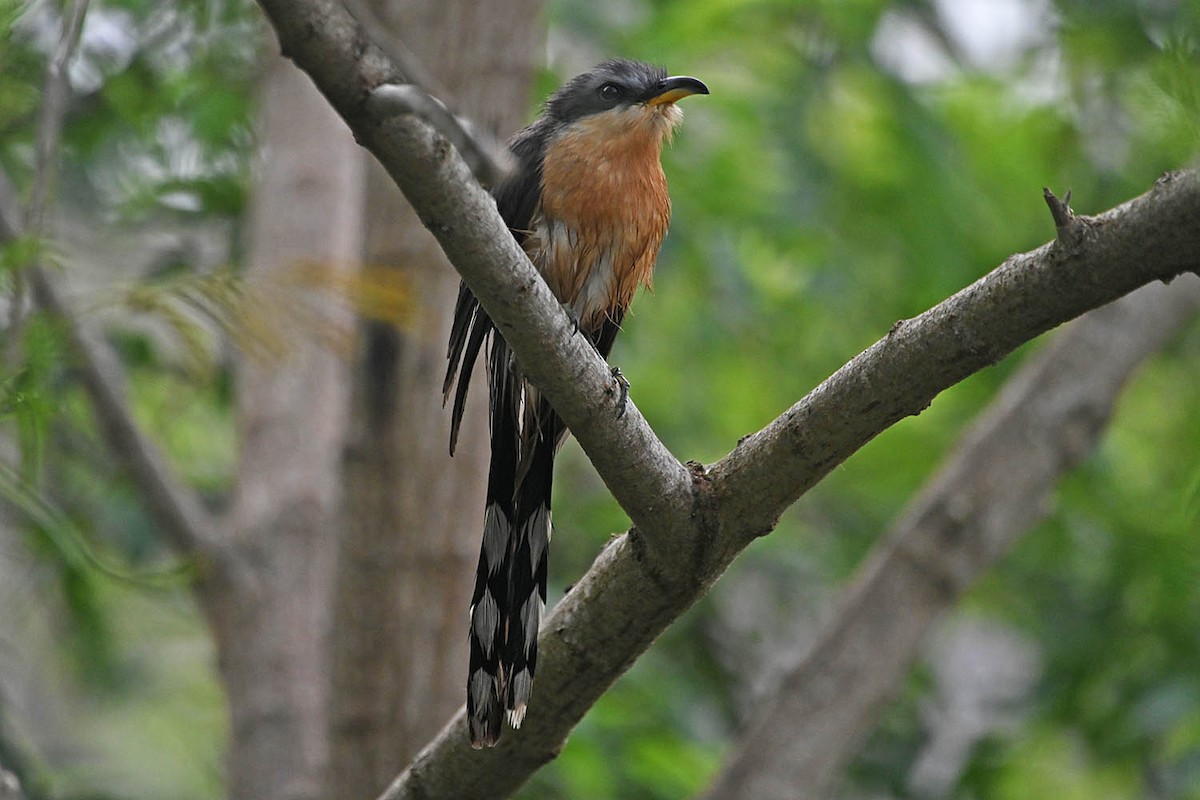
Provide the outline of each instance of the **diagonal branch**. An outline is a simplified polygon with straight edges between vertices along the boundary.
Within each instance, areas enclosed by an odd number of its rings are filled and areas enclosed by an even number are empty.
[[[725,800],[793,798],[802,786],[806,797],[823,797],[908,672],[926,631],[976,579],[1044,515],[1057,480],[1090,453],[1105,430],[1116,401],[1135,369],[1156,352],[1200,312],[1200,278],[1184,275],[1175,286],[1150,285],[1082,317],[1013,376],[990,407],[961,438],[952,455],[866,559],[836,605],[837,610],[798,665],[784,679],[779,692],[766,703],[705,797]]]
[[[74,354],[82,383],[90,399],[93,412],[109,448],[120,460],[138,489],[152,516],[171,545],[181,554],[207,560],[203,568],[213,567],[224,555],[217,538],[213,521],[194,493],[176,479],[158,448],[144,433],[133,418],[125,393],[123,375],[117,358],[108,345],[82,327],[45,269],[35,265],[29,269],[30,282],[37,305],[61,324]]]
[[[0,235],[6,234],[14,238],[19,230],[32,237],[40,237],[44,231],[48,203],[56,173],[54,162],[70,92],[68,69],[79,42],[89,0],[73,0],[62,17],[59,39],[47,65],[34,150],[34,173],[28,201],[25,207],[22,223],[14,213],[0,225]],[[23,270],[16,270],[12,279],[11,316],[3,350],[3,363],[9,367],[16,360],[23,338],[27,310],[26,275]],[[0,189],[8,189],[6,179]]]
[[[1059,238],[1033,251],[1011,257],[988,275],[916,318],[897,323],[889,334],[851,361],[765,429],[745,440],[710,472],[714,488],[724,500],[720,513],[725,527],[743,525],[746,535],[769,530],[777,514],[855,450],[901,418],[922,412],[939,392],[1009,354],[1017,347],[1049,329],[1156,280],[1165,281],[1200,268],[1200,172],[1182,172],[1164,176],[1150,192],[1094,218],[1073,217],[1074,224],[1059,227]],[[727,544],[739,548],[748,540],[733,537]]]
[[[62,324],[100,427],[111,449],[124,463],[166,536],[181,553],[215,558],[218,554],[212,524],[196,496],[174,480],[161,454],[135,424],[124,395],[121,375],[115,355],[102,343],[86,333],[68,307],[47,270],[37,262],[24,269],[37,306]],[[0,233],[15,238],[23,233],[37,236],[43,233],[70,88],[67,67],[78,43],[87,5],[86,0],[73,0],[63,23],[63,33],[48,67],[38,131],[33,189],[24,218],[24,231],[10,213]],[[10,327],[9,342],[19,339],[20,318],[15,318]],[[8,186],[7,180],[2,180],[0,190]],[[14,301],[14,309],[20,305],[19,297]]]
[[[938,392],[996,361],[1036,335],[1147,283],[1196,269],[1200,243],[1200,180],[1193,172],[1169,177],[1147,195],[1084,224],[1080,243],[1058,242],[1010,259],[990,275],[916,319],[904,323],[711,469],[685,467],[668,452],[633,406],[621,419],[614,414],[615,386],[606,365],[573,330],[569,319],[506,229],[492,202],[446,139],[414,113],[384,118],[371,98],[379,86],[397,80],[397,70],[335,0],[260,0],[286,54],[307,72],[365,145],[384,165],[518,355],[528,376],[552,401],[635,526],[627,536],[617,537],[543,625],[535,701],[520,735],[505,738],[498,747],[475,754],[468,746],[461,712],[384,794],[384,798],[506,796],[557,753],[571,728],[596,699],[674,618],[705,592],[743,547],[772,529],[780,513],[833,468],[889,425],[926,407]]]
[[[68,68],[78,46],[89,0],[72,0],[63,17],[60,37],[47,66],[35,146],[34,179],[25,215],[24,225],[29,233],[38,235],[43,231],[48,202],[55,175],[55,162],[70,93]]]
[[[403,75],[405,84],[388,86],[391,93],[386,102],[391,105],[389,114],[412,113],[422,117],[454,145],[482,185],[486,187],[494,186],[512,170],[513,164],[507,149],[493,137],[453,114],[448,107],[454,105],[454,100],[448,91],[425,67],[418,57],[392,31],[394,27],[380,19],[366,0],[343,0],[345,7],[358,22],[360,31],[369,33],[372,44],[380,49],[398,75]]]

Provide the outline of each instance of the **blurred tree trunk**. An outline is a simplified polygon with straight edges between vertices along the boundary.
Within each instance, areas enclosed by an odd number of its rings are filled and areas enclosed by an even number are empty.
[[[448,456],[448,417],[441,407],[440,385],[445,366],[445,343],[459,278],[390,179],[371,157],[368,166],[365,263],[402,271],[415,299],[416,318],[403,331],[380,323],[365,323],[353,382],[352,421],[344,465],[346,493],[334,616],[330,797],[375,797],[463,702],[466,676],[466,623],[483,515],[487,449],[485,392],[476,387],[455,458]],[[541,50],[540,0],[416,0],[402,4],[376,0],[370,5],[390,35],[402,40],[450,95],[453,110],[503,138],[528,121],[531,76]]]
[[[336,517],[340,496],[340,462],[348,398],[348,363],[328,346],[328,330],[314,330],[313,319],[330,322],[330,299],[300,283],[302,273],[352,269],[361,249],[362,159],[347,129],[304,74],[274,54],[265,59],[260,118],[264,157],[251,205],[246,285],[261,304],[253,321],[272,336],[273,353],[244,356],[239,366],[237,408],[241,448],[238,481],[226,531],[240,568],[207,581],[205,594],[230,710],[228,789],[230,798],[261,800],[318,798],[327,761],[328,633],[334,568]]]

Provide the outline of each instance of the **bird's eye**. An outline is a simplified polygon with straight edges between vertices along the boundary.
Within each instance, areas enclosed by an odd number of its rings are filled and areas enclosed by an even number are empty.
[[[599,89],[599,93],[602,99],[609,102],[614,102],[621,98],[623,93],[621,89],[618,85],[611,83],[605,83]]]

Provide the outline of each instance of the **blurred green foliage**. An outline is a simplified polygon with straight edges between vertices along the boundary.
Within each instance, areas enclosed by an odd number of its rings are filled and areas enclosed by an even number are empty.
[[[62,693],[62,709],[45,713],[70,729],[65,751],[53,755],[28,748],[29,732],[0,698],[0,741],[4,766],[19,772],[29,798],[203,798],[220,796],[224,709],[202,620],[191,603],[189,569],[165,547],[136,494],[101,444],[85,397],[76,383],[69,349],[57,325],[37,313],[0,333],[0,416],[6,448],[0,483],[6,525],[23,521],[31,563],[21,583],[3,586],[2,613],[32,639],[5,644],[3,669],[11,676],[40,668],[45,690]],[[78,55],[70,67],[73,96],[65,121],[57,192],[68,232],[80,217],[96,231],[113,224],[128,230],[228,220],[235,231],[241,215],[253,152],[253,68],[259,45],[258,11],[244,2],[123,1],[91,3]],[[184,272],[172,281],[140,282],[133,265],[116,265],[127,293],[83,296],[83,314],[119,312],[143,324],[114,330],[113,341],[129,376],[129,397],[139,422],[163,445],[180,475],[211,497],[228,489],[234,450],[228,370],[195,321],[181,320],[179,309],[222,282],[221,276],[196,275],[193,262],[164,266]],[[58,37],[58,3],[5,2],[0,13],[0,163],[17,205],[25,202],[33,176],[33,151],[47,55]],[[101,275],[102,234],[90,241],[43,241],[29,235],[0,244],[0,287],[7,301],[19,287],[19,270],[34,262],[55,273],[65,249],[97,254],[91,271]],[[37,652],[48,647],[61,655],[53,664],[36,664]],[[168,336],[149,334],[156,322],[167,326]],[[6,222],[20,224],[19,216],[6,207]]]
[[[1072,189],[1079,212],[1098,212],[1144,191],[1161,172],[1191,164],[1200,141],[1200,6],[1193,0],[972,0],[691,0],[559,1],[551,5],[551,52],[563,56],[543,77],[531,106],[570,72],[613,54],[645,58],[706,80],[713,95],[685,101],[686,121],[665,159],[676,210],[652,294],[638,298],[614,357],[633,382],[633,399],[680,458],[713,462],[885,332],[1054,233],[1039,191]],[[1037,643],[1045,674],[1019,725],[997,733],[977,749],[956,791],[974,797],[1200,797],[1200,416],[1200,332],[1194,329],[1146,369],[1127,394],[1101,451],[1061,486],[1051,517],[970,595],[966,613],[1002,620]],[[23,333],[23,361],[0,376],[0,418],[21,451],[20,469],[0,480],[0,494],[22,514],[67,614],[66,659],[96,706],[80,733],[108,765],[55,775],[52,796],[219,797],[222,710],[199,620],[129,486],[118,478],[97,439],[55,327],[34,316]],[[944,393],[927,411],[888,430],[815,489],[631,670],[582,722],[562,754],[522,791],[524,798],[680,798],[702,789],[758,696],[746,676],[810,629],[830,597],[1021,358],[1024,352]],[[245,1],[110,0],[92,5],[65,135],[64,185],[73,204],[113,225],[228,219],[235,253],[252,160],[253,66],[260,39],[256,10]],[[187,479],[212,498],[228,489],[234,448],[229,370],[219,360],[206,370],[163,350],[160,338],[132,329],[113,338],[129,372],[135,410]],[[37,104],[55,6],[47,3],[0,7],[0,163],[21,192],[29,185]],[[573,444],[559,474],[552,596],[578,578],[606,538],[628,523]],[[929,680],[919,668],[851,771],[847,791],[907,796],[906,772],[927,734],[919,713]],[[143,311],[178,314],[180,296],[161,289],[192,276],[186,259],[138,293]],[[0,278],[9,292],[15,266],[52,255],[45,243],[19,240],[0,250]],[[166,575],[151,586],[114,577],[128,572]],[[206,349],[178,324],[185,354]]]

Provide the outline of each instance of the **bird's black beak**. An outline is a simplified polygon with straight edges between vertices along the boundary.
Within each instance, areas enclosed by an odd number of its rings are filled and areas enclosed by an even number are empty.
[[[685,97],[696,94],[707,95],[709,91],[706,85],[701,81],[695,78],[687,76],[676,76],[664,79],[655,86],[650,95],[645,101],[647,105],[654,106],[673,103]]]

